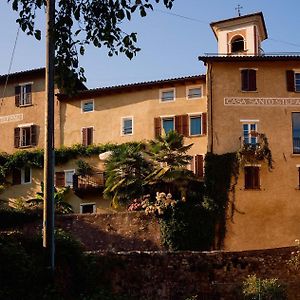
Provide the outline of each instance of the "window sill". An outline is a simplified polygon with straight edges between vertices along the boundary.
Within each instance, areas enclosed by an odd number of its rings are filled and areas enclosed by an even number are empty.
[[[244,90],[240,90],[241,93],[258,93],[258,90],[248,91]]]
[[[199,134],[195,135],[189,135],[188,138],[195,138],[200,137],[204,137],[207,135],[205,134]]]
[[[300,157],[300,153],[293,153],[289,156],[292,157]]]
[[[244,188],[240,190],[247,191],[262,191],[262,189],[260,188],[252,188],[254,189],[248,188]]]
[[[33,104],[26,104],[24,105],[19,105],[20,108],[33,106]]]
[[[21,149],[34,147],[31,145],[27,145],[25,146],[20,146],[17,148]]]

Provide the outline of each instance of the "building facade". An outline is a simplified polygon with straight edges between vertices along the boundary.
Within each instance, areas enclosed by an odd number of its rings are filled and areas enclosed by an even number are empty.
[[[290,55],[265,55],[260,46],[262,40],[268,38],[263,17],[261,13],[229,19],[211,24],[218,40],[220,53],[199,57],[207,65],[207,88],[209,108],[208,119],[208,151],[217,154],[223,154],[237,151],[243,147],[257,149],[262,146],[262,141],[258,138],[263,134],[267,137],[273,160],[273,169],[269,170],[267,163],[259,160],[241,166],[237,184],[235,188],[235,209],[232,222],[228,220],[224,248],[230,250],[238,250],[280,247],[294,244],[295,239],[299,238],[300,232],[300,224],[298,218],[300,207],[299,199],[300,195],[299,168],[300,164],[299,147],[300,93],[299,80],[300,56]]]

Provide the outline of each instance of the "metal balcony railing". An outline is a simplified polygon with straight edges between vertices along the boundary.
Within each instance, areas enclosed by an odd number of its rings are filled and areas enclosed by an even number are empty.
[[[104,172],[100,172],[92,175],[88,175],[84,176],[75,174],[73,176],[73,189],[76,191],[85,192],[83,191],[89,192],[97,190],[103,188],[105,184],[105,179]]]

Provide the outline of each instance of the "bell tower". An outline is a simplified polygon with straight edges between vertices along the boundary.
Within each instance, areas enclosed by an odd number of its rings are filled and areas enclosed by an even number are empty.
[[[211,23],[210,25],[217,39],[218,43],[218,54],[221,55],[250,55],[250,56],[262,54],[261,46],[261,42],[267,38],[267,31],[262,11],[258,13],[250,14],[229,19],[219,21]]]

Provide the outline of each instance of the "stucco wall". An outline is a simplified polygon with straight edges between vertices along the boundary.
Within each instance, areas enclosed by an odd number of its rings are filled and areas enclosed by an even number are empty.
[[[42,148],[44,144],[44,135],[45,113],[45,103],[46,99],[45,90],[45,79],[40,77],[24,75],[23,80],[10,80],[6,88],[3,100],[1,99],[0,117],[3,117],[13,115],[22,115],[21,120],[10,122],[0,123],[0,151],[10,153],[14,152],[19,149],[14,148],[14,128],[22,124],[32,124],[37,125],[37,146],[26,148],[28,150],[36,148]],[[32,83],[32,105],[20,107],[15,107],[15,86],[26,83]],[[60,115],[59,111],[61,103],[55,100],[55,135],[57,138],[55,141],[56,148],[60,146],[60,130],[59,121]],[[4,88],[4,84],[0,86],[0,94],[2,98]],[[55,93],[59,91],[56,90]]]
[[[212,86],[213,90],[212,101],[212,112],[213,152],[219,154],[237,151],[240,145],[239,137],[242,136],[242,124],[240,120],[258,120],[258,132],[267,134],[274,161],[274,169],[269,172],[265,163],[261,163],[260,190],[244,190],[244,174],[241,170],[236,188],[236,211],[234,215],[233,223],[228,220],[225,244],[225,249],[234,250],[255,249],[293,245],[295,239],[300,237],[300,225],[299,218],[300,208],[298,182],[298,170],[296,165],[300,164],[300,156],[293,154],[292,127],[292,112],[300,112],[300,106],[246,106],[240,105],[224,106],[224,97],[287,97],[299,97],[299,93],[287,92],[286,81],[286,70],[299,69],[300,62],[258,62],[222,63],[212,63]],[[241,77],[240,68],[257,68],[257,92],[241,92]]]
[[[193,113],[200,113],[207,112],[207,106],[205,86],[205,82],[199,81],[196,83],[191,83],[191,86],[196,85],[200,85],[203,87],[204,97],[192,100],[187,100],[186,94],[186,90],[189,85],[176,85],[176,99],[174,102],[160,103],[159,98],[159,88],[146,88],[142,90],[133,90],[130,92],[124,92],[101,96],[94,99],[94,112],[84,113],[81,112],[81,100],[72,99],[68,101],[63,101],[61,109],[61,124],[63,140],[64,145],[69,146],[82,141],[81,136],[81,131],[82,127],[94,127],[94,143],[122,143],[132,141],[138,141],[154,139],[154,118],[162,116],[172,116]],[[207,147],[207,137],[205,136],[186,138],[186,143],[195,143],[190,154],[205,154]],[[121,117],[133,116],[133,135],[122,136],[121,131]],[[174,87],[166,85],[162,88]]]

